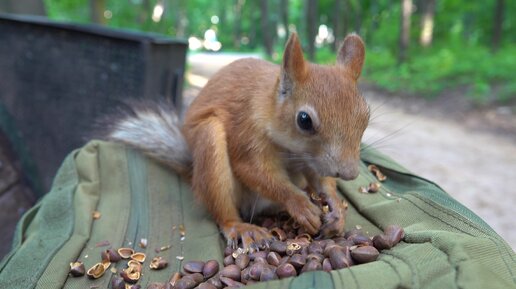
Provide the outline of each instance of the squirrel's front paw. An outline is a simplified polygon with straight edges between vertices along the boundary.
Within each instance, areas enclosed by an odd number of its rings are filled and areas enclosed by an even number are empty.
[[[257,251],[261,248],[267,247],[272,240],[272,236],[265,228],[254,225],[248,223],[238,222],[225,222],[221,228],[226,238],[228,246],[234,249],[238,248],[240,243],[244,250],[251,252]]]
[[[322,212],[321,209],[311,202],[306,196],[301,195],[297,195],[286,202],[286,208],[289,214],[293,217],[295,221],[306,229],[309,234],[315,235],[319,230],[321,226],[321,216]]]
[[[340,234],[344,231],[345,221],[345,216],[347,209],[339,198],[335,195],[328,197],[327,202],[329,208],[329,212],[325,213],[323,217],[324,223],[321,229],[320,235],[324,237],[329,238]]]

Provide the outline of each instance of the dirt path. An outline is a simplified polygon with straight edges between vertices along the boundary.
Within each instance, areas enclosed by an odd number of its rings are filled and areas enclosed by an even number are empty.
[[[382,138],[377,145],[373,145],[413,172],[435,182],[456,199],[482,218],[514,248],[516,248],[515,212],[516,202],[516,143],[514,139],[497,133],[491,133],[481,130],[474,130],[452,119],[440,116],[414,114],[393,105],[390,100],[370,91],[363,91],[377,117],[370,125],[363,140],[368,144]]]
[[[364,136],[364,141],[388,155],[413,172],[435,182],[456,199],[482,218],[514,248],[516,248],[516,219],[514,215],[516,204],[516,138],[504,135],[496,128],[485,127],[481,130],[476,130],[467,125],[464,119],[448,117],[442,112],[447,109],[437,109],[426,111],[425,102],[415,102],[410,105],[420,105],[418,110],[406,105],[400,105],[400,99],[392,98],[365,87],[363,93],[373,110],[372,121]],[[197,54],[189,57],[190,72],[187,76],[190,86],[185,93],[185,104],[189,103],[211,75],[224,65],[242,56],[232,55]]]

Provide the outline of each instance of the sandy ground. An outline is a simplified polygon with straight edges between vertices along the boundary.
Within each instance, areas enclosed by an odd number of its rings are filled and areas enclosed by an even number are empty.
[[[405,104],[403,99],[395,98],[364,87],[362,91],[373,111],[371,123],[364,136],[364,141],[388,155],[413,172],[437,183],[452,196],[482,218],[514,248],[516,248],[516,219],[514,215],[516,204],[516,137],[504,134],[511,133],[486,126],[481,129],[474,129],[479,126],[466,125],[472,121],[447,116],[447,105],[427,110],[424,102],[416,102],[417,109]],[[223,66],[243,55],[193,54],[188,59],[190,70],[187,76],[189,86],[185,91],[185,105],[189,104],[210,76]],[[516,121],[516,116],[512,115],[508,119],[513,125]],[[257,55],[244,55],[253,57]]]

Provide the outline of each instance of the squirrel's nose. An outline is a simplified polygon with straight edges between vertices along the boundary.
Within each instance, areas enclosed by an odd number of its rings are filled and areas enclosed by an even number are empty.
[[[344,180],[352,180],[357,178],[359,174],[359,171],[358,166],[343,166],[335,173],[335,177],[340,178]]]

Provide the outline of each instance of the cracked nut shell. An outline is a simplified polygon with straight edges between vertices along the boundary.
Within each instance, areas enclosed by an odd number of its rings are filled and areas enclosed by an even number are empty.
[[[136,252],[134,253],[129,257],[133,260],[135,260],[141,263],[145,263],[144,262],[146,258],[146,254],[141,252]]]
[[[99,278],[104,274],[106,269],[103,263],[97,263],[86,272],[87,275],[91,278],[95,279]]]
[[[74,277],[79,277],[84,275],[85,273],[85,268],[83,262],[79,261],[74,262],[70,263],[70,274]]]
[[[125,248],[119,248],[117,251],[121,258],[126,259],[130,258],[134,253],[134,250],[131,248],[127,248],[123,247]]]
[[[152,259],[150,264],[149,265],[150,268],[155,270],[159,270],[164,268],[168,266],[168,262],[160,256],[157,256]]]

